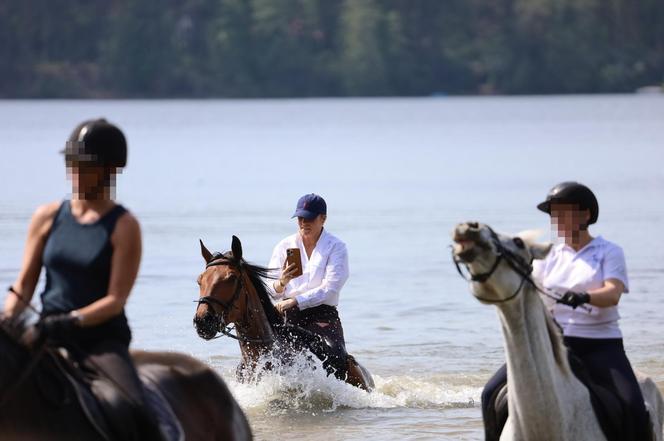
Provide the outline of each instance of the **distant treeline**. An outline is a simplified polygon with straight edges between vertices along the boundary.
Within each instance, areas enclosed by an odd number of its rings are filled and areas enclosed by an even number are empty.
[[[522,94],[630,92],[641,86],[664,83],[664,0],[0,0],[0,97],[276,97],[465,94]]]

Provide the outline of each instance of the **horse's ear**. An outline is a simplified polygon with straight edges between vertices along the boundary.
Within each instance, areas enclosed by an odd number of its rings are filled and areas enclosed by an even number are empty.
[[[206,263],[212,262],[213,258],[212,253],[206,248],[202,241],[202,240],[199,239],[201,249],[201,253]]]
[[[231,248],[233,255],[233,257],[239,261],[242,259],[242,247],[240,239],[234,235],[233,234],[232,240],[232,244]]]
[[[543,259],[547,256],[551,249],[553,245],[552,243],[547,243],[543,244],[539,243],[529,245],[530,251],[534,259]]]

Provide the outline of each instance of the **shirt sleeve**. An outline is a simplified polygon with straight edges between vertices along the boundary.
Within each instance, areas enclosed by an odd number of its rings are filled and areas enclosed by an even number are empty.
[[[543,281],[546,265],[546,259],[535,259],[532,264],[533,271],[532,272],[532,279],[541,285]]]
[[[629,292],[627,269],[623,250],[619,246],[613,247],[606,253],[602,262],[602,272],[604,280],[612,279],[616,279],[621,281],[625,287],[625,293]]]
[[[338,295],[347,280],[349,276],[349,267],[347,250],[345,244],[338,243],[334,245],[325,268],[325,273],[322,283],[317,287],[299,294],[295,298],[300,309],[304,309],[318,306],[324,303],[332,297]]]
[[[285,249],[280,242],[274,249],[271,258],[269,262],[268,267],[271,271],[272,276],[278,278],[280,275],[282,267],[286,257]],[[287,286],[282,293],[277,293],[274,288],[275,280],[269,279],[267,285],[270,296],[275,299],[280,299],[284,297],[287,292],[288,288]]]

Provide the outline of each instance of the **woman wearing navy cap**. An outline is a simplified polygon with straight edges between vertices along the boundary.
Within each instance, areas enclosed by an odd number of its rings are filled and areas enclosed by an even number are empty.
[[[330,344],[331,354],[324,364],[329,371],[341,379],[346,373],[346,354],[343,330],[338,314],[339,294],[349,275],[348,257],[346,246],[342,241],[325,230],[324,226],[327,216],[327,206],[323,198],[315,194],[307,194],[299,199],[293,218],[297,217],[298,232],[280,241],[275,247],[269,264],[269,268],[281,268],[281,275],[272,285],[272,296],[279,301],[275,305],[278,311],[285,315],[287,322],[297,325],[322,336]],[[295,264],[285,265],[289,248],[299,248],[302,260],[303,275],[294,278],[297,268]]]
[[[597,200],[590,188],[576,182],[563,182],[552,188],[546,198],[537,208],[550,215],[551,223],[562,242],[553,247],[545,259],[535,261],[533,276],[545,289],[563,294],[556,302],[543,298],[550,308],[555,319],[562,329],[565,344],[570,352],[581,360],[595,382],[617,392],[632,417],[623,422],[624,440],[649,440],[648,418],[640,388],[624,350],[619,322],[618,304],[623,293],[629,292],[626,264],[622,248],[600,236],[592,237],[587,228],[598,220],[599,208]],[[497,439],[506,415],[502,415],[501,421],[496,421],[495,412],[491,409],[496,393],[507,380],[506,369],[504,365],[486,385],[482,395],[482,405],[487,440]]]

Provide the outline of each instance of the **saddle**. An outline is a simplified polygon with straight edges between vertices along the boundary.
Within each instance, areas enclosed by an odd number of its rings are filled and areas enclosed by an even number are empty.
[[[129,405],[125,406],[111,405],[107,397],[115,393],[113,384],[103,379],[96,379],[91,382],[84,372],[69,359],[64,349],[56,351],[47,351],[43,359],[44,368],[38,375],[39,388],[45,400],[54,406],[61,406],[69,404],[76,400],[84,412],[87,419],[104,441],[120,441],[126,439],[125,430],[131,418],[126,418],[131,410]],[[172,408],[159,389],[155,380],[139,371],[139,376],[143,384],[147,405],[158,423],[162,433],[163,441],[184,441],[184,431]]]
[[[628,408],[619,397],[618,393],[610,385],[597,383],[590,374],[579,358],[568,352],[568,360],[573,373],[582,384],[588,389],[593,409],[602,431],[608,441],[644,441],[634,439],[633,429],[635,422]],[[492,413],[489,423],[491,427],[487,427],[487,434],[495,434],[497,440],[503,428],[508,416],[508,404],[507,383],[495,390],[491,400]]]

